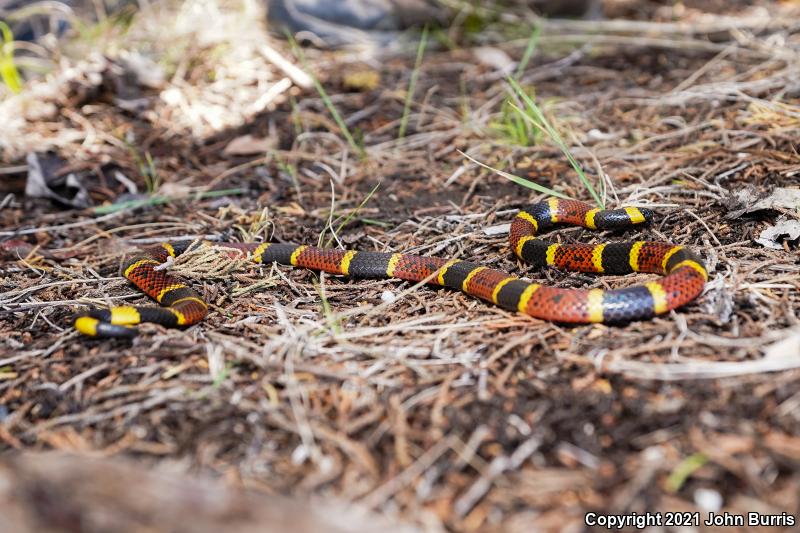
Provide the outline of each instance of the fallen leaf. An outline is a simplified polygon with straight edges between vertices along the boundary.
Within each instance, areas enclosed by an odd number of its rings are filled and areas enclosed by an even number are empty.
[[[765,209],[783,208],[789,210],[800,210],[800,188],[775,188],[770,195],[765,198],[759,200],[747,211],[750,212]]]
[[[231,140],[223,150],[223,154],[227,156],[244,155],[262,154],[274,149],[277,147],[277,140],[273,137],[260,138],[247,134]]]
[[[783,250],[782,239],[793,241],[800,239],[800,221],[794,219],[790,219],[786,217],[779,218],[774,226],[770,226],[761,232],[759,237],[754,241],[768,248],[779,250]]]
[[[380,73],[375,70],[356,70],[356,71],[345,73],[343,80],[345,87],[349,89],[364,91],[376,89],[379,86],[381,79]]]
[[[780,187],[776,188],[768,195],[764,197],[760,197],[759,193],[755,187],[751,186],[747,186],[733,192],[727,200],[727,205],[729,212],[725,217],[729,219],[737,218],[745,214],[763,210],[775,209],[792,210],[800,210],[800,188],[788,188]]]
[[[87,190],[78,175],[72,172],[65,174],[60,170],[66,166],[65,161],[53,152],[45,153],[29,153],[26,159],[28,170],[25,192],[26,196],[33,197],[47,198],[71,207],[82,208],[88,207],[92,203]]]
[[[492,68],[505,74],[509,74],[514,70],[516,63],[508,54],[499,48],[486,46],[473,49],[473,53],[477,61],[484,65]]]

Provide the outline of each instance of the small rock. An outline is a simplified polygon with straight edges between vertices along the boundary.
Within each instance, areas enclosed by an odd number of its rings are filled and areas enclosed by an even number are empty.
[[[388,290],[384,290],[381,295],[381,300],[385,303],[392,303],[396,301],[396,297],[393,292],[392,292]]]
[[[698,488],[694,493],[694,500],[696,505],[706,513],[711,512],[717,513],[721,508],[723,503],[723,499],[720,493],[712,489]]]

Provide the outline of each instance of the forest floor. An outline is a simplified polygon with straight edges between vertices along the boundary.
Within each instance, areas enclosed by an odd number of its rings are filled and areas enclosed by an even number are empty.
[[[300,58],[285,41],[268,36],[258,14],[222,9],[211,1],[156,4],[127,18],[110,18],[55,47],[35,49],[28,55],[51,69],[0,103],[2,161],[0,189],[0,475],[18,527],[72,522],[96,532],[109,520],[74,483],[57,483],[57,472],[83,463],[30,454],[54,450],[92,457],[81,477],[111,478],[118,459],[171,475],[216,478],[228,490],[293,498],[286,512],[329,530],[372,530],[382,521],[430,531],[582,531],[586,513],[716,512],[800,515],[800,5],[796,2],[642,3],[606,2],[609,19],[543,21],[534,40],[526,11],[465,13],[450,30],[430,32],[424,52],[413,42],[403,50],[362,52],[304,49]],[[648,274],[600,277],[525,267],[511,254],[503,229],[515,210],[546,198],[474,163],[463,155],[589,203],[593,198],[553,140],[515,115],[509,73],[536,99],[607,206],[643,205],[657,211],[655,224],[623,235],[568,228],[548,236],[561,242],[659,239],[689,246],[703,256],[711,276],[702,297],[675,312],[623,326],[564,326],[508,312],[456,291],[389,280],[355,281],[298,269],[255,265],[197,252],[180,256],[170,268],[204,296],[212,308],[204,322],[183,330],[144,324],[134,340],[91,339],[74,332],[70,318],[88,306],[149,303],[120,273],[120,266],[138,247],[167,240],[268,240],[468,259],[558,287],[621,288],[655,278]],[[137,531],[175,521],[197,531],[224,517],[231,532],[263,519],[214,500],[220,509],[190,501],[179,519],[159,513],[159,497],[134,505],[137,469],[128,482],[95,486],[119,493],[112,507],[133,508],[115,531]],[[36,161],[51,199],[25,196]],[[517,69],[531,43],[534,54]]]

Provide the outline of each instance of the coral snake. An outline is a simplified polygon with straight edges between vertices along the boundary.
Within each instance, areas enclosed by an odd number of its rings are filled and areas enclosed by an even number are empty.
[[[645,241],[593,245],[548,243],[535,236],[559,222],[599,230],[624,229],[651,222],[653,211],[631,207],[613,210],[600,210],[582,202],[552,198],[520,211],[512,221],[509,238],[512,250],[523,260],[535,266],[551,265],[565,270],[611,274],[643,272],[664,274],[661,279],[617,290],[555,288],[524,280],[508,273],[472,262],[400,253],[385,253],[334,249],[281,243],[213,243],[235,253],[242,253],[255,263],[288,265],[358,278],[395,278],[416,282],[421,281],[460,290],[509,310],[521,312],[545,320],[566,323],[622,323],[650,318],[686,304],[701,294],[708,275],[702,260],[685,246]],[[187,249],[189,245],[165,243],[126,263],[124,276],[163,307],[120,306],[107,309],[91,309],[75,318],[75,327],[84,334],[105,337],[130,337],[136,335],[135,324],[150,322],[169,327],[189,326],[203,320],[209,308],[199,294],[158,267],[170,257],[175,257]]]

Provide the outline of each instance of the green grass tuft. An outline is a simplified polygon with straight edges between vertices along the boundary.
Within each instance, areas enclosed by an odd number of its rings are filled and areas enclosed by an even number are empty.
[[[402,139],[405,135],[407,129],[411,104],[415,90],[422,61],[427,43],[429,27],[425,26],[422,33],[417,50],[415,64],[411,74],[405,100],[403,113],[398,134],[398,139]]]
[[[149,151],[145,152],[145,153],[145,161],[140,163],[140,171],[142,174],[145,181],[146,190],[149,195],[156,194],[161,184],[161,179],[159,175],[153,159]]]
[[[519,146],[532,146],[538,143],[541,139],[543,134],[543,130],[521,117],[513,106],[511,100],[505,100],[502,104],[499,118],[489,123],[489,129],[503,140],[512,145]]]
[[[509,77],[507,80],[511,87],[515,96],[525,104],[523,108],[512,102],[510,104],[515,111],[524,119],[543,132],[558,146],[578,175],[584,185],[590,193],[598,207],[604,208],[604,204],[601,198],[569,150],[569,149],[562,137],[550,122],[531,96],[524,90],[514,78]]]
[[[126,142],[127,147],[137,166],[140,174],[144,182],[146,193],[150,196],[156,195],[161,184],[161,178],[158,173],[154,160],[149,151],[146,151],[143,158],[131,143]]]
[[[21,76],[17,68],[14,57],[14,37],[11,28],[4,22],[0,20],[0,33],[2,33],[2,44],[0,47],[0,76],[5,84],[13,93],[17,94],[21,92],[23,84]]]

